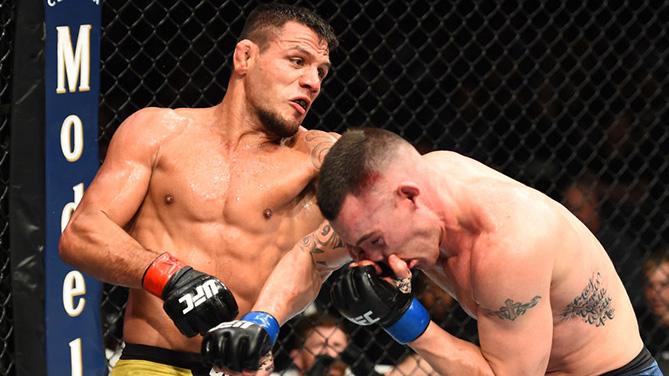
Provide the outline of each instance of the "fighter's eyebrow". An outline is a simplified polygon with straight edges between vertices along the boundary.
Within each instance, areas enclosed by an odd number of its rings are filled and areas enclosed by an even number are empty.
[[[290,49],[295,50],[307,55],[312,59],[315,59],[315,54],[301,46],[294,46]],[[326,67],[329,71],[333,65],[328,61],[320,65],[322,65]]]

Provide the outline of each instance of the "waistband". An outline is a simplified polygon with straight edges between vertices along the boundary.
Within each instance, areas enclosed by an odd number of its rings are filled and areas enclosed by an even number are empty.
[[[209,375],[210,368],[203,366],[201,359],[201,355],[197,353],[181,352],[152,346],[137,344],[131,344],[127,343],[124,348],[120,357],[121,360],[142,360],[169,365],[181,368],[190,369],[194,375],[204,374]]]
[[[602,376],[626,376],[639,375],[643,371],[654,365],[655,360],[652,355],[645,346],[638,355],[627,364],[617,369],[608,372],[601,375]]]

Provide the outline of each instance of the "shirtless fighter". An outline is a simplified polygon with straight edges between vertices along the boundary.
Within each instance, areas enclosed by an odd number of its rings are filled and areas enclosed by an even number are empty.
[[[325,153],[336,139],[331,134],[306,130],[300,126],[317,95],[330,66],[329,49],[336,46],[336,38],[330,26],[313,12],[299,7],[269,4],[258,7],[249,16],[234,51],[231,76],[226,94],[221,103],[211,108],[176,109],[146,108],[130,116],[115,132],[102,167],[88,189],[60,240],[60,256],[68,263],[104,281],[131,288],[124,323],[125,350],[111,375],[174,375],[209,374],[200,361],[201,334],[217,324],[248,312],[267,278],[280,258],[303,237],[318,228],[323,219],[316,205],[312,184]],[[262,321],[264,316],[253,313],[245,319]]]
[[[363,129],[346,132],[326,156],[319,177],[317,197],[320,209],[350,250],[355,263],[334,283],[331,293],[335,305],[350,320],[362,325],[379,324],[397,340],[410,346],[441,375],[661,375],[657,365],[643,345],[630,301],[607,253],[589,230],[565,208],[541,193],[473,160],[452,152],[439,151],[422,156],[408,143],[393,133],[378,129]],[[452,295],[477,322],[480,346],[456,338],[430,321],[428,313],[408,291],[412,268],[419,268],[441,287]],[[282,323],[308,299],[297,296],[295,284],[319,283],[317,278],[308,279],[319,266],[296,252],[290,252],[275,268],[253,309],[266,311]],[[215,329],[204,337],[203,348],[206,357],[214,360],[222,358],[206,354],[225,329]],[[387,264],[401,283],[392,284],[382,277],[381,263]],[[243,329],[236,328],[225,335],[231,338],[243,336]],[[294,265],[290,274],[283,262],[286,258]],[[337,255],[337,251],[322,250],[321,255]],[[295,269],[308,271],[297,276]]]

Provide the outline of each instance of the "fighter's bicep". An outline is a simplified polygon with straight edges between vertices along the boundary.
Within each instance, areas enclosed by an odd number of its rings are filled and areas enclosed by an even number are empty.
[[[120,225],[125,225],[134,215],[144,199],[147,191],[152,169],[144,165],[130,161],[122,163],[117,163],[112,166],[103,165],[88,189],[81,204],[83,210],[90,209],[102,211],[115,222]]]
[[[147,130],[140,129],[141,125],[136,123],[142,118],[137,116],[129,118],[117,131],[110,144],[104,161],[91,184],[85,191],[84,197],[77,211],[96,210],[102,211],[116,223],[123,225],[129,221],[138,209],[147,193],[157,147],[154,143],[145,141],[144,134]]]
[[[479,308],[478,317],[479,338],[482,353],[499,374],[531,375],[545,373],[551,350],[553,326],[553,319],[550,298],[552,275],[552,253],[542,236],[527,235],[522,241],[511,237],[484,239],[488,244],[486,257],[476,258],[472,276],[473,294]]]
[[[541,292],[537,292],[532,298],[516,300],[509,297],[495,310],[480,314],[478,320],[478,327],[481,352],[497,375],[537,375],[545,373],[550,355],[552,342],[553,326],[551,310],[548,297]]]

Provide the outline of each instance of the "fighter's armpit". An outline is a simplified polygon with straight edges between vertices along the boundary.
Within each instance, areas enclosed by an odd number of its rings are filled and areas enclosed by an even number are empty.
[[[486,314],[490,316],[495,316],[503,320],[515,321],[518,318],[526,313],[530,309],[534,307],[540,302],[541,296],[535,296],[528,302],[516,302],[509,298],[505,300],[504,305],[500,307],[496,310],[485,310]]]

